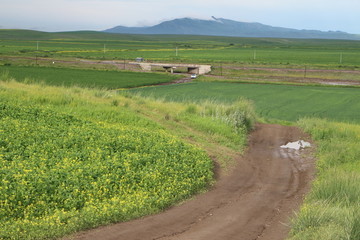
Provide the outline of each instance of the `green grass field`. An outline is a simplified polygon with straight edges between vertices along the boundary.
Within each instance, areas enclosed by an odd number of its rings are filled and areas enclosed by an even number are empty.
[[[167,100],[185,102],[190,102],[194,101],[200,103],[205,100],[224,102],[233,102],[242,97],[252,100],[255,104],[257,113],[262,117],[268,119],[275,119],[289,121],[296,121],[301,118],[306,117],[314,117],[325,118],[337,121],[360,123],[360,96],[358,88],[331,87],[309,86],[273,85],[269,84],[247,84],[225,83],[209,83],[197,82],[195,83],[166,86],[161,86],[130,90],[130,92],[138,93],[145,96],[152,96],[156,98],[163,98]]]
[[[22,67],[18,66],[0,66],[0,75],[7,75],[19,81],[34,82],[43,82],[50,85],[63,86],[70,86],[93,87],[111,89],[125,88],[142,86],[168,82],[179,78],[179,76],[174,75],[151,73],[132,72],[120,71],[106,71],[62,68],[48,67],[40,67],[26,66]]]

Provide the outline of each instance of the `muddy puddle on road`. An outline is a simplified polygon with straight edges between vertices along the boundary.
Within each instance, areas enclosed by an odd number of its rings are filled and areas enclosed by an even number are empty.
[[[308,164],[308,160],[306,156],[306,154],[307,156],[309,151],[305,150],[311,148],[311,144],[310,143],[303,140],[297,140],[299,141],[289,142],[285,145],[281,145],[279,151],[280,156],[283,158],[289,159],[292,163],[295,168],[297,173],[302,172],[307,170],[312,166]]]

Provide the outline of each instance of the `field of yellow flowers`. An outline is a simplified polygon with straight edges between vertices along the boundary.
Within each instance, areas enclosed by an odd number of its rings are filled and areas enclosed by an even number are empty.
[[[117,221],[123,221],[146,214],[157,212],[205,188],[212,179],[212,162],[202,150],[187,144],[145,120],[126,119],[126,109],[112,106],[103,107],[103,113],[96,107],[76,108],[86,104],[69,96],[70,100],[64,101],[47,90],[43,91],[43,96],[36,97],[36,91],[45,88],[40,86],[34,87],[11,82],[0,82],[0,174],[0,239],[44,239],[60,237],[75,231]],[[71,109],[75,114],[65,113],[59,109]],[[84,94],[79,89],[71,90],[78,95]],[[107,109],[113,107],[111,114]]]

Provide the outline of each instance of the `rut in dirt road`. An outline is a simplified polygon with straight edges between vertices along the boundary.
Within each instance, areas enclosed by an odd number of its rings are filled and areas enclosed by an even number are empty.
[[[259,124],[251,135],[249,141],[249,148],[245,154],[237,159],[237,163],[231,173],[225,176],[220,176],[218,181],[211,191],[197,196],[193,199],[159,214],[127,222],[116,224],[79,233],[70,239],[133,240],[145,240],[150,239],[165,240],[217,240],[221,239],[228,240],[235,239],[240,240],[267,239],[276,240],[285,239],[289,230],[289,218],[301,203],[304,195],[308,191],[313,175],[314,165],[308,149],[298,151],[279,148],[280,146],[293,141],[309,139],[300,130],[294,127]]]

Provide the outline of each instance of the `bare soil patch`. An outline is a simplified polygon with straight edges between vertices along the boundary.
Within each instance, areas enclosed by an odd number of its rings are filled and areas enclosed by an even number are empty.
[[[158,239],[176,240],[185,239],[199,240],[238,239],[246,240],[255,239],[267,239],[272,240],[285,239],[289,230],[289,219],[302,203],[304,195],[309,190],[309,186],[314,174],[314,160],[311,156],[311,149],[295,150],[279,148],[284,144],[302,139],[309,141],[309,137],[294,127],[263,124],[259,124],[250,136],[248,149],[244,155],[236,158],[236,163],[232,170],[225,174],[220,173],[216,184],[211,190],[179,205],[171,208],[162,213],[137,219],[132,221],[115,224],[79,233],[67,239],[135,240]]]
[[[360,84],[359,78],[360,74],[359,70],[322,69],[294,68],[282,68],[260,67],[250,67],[228,66],[224,66],[224,69],[237,70],[244,70],[245,72],[251,70],[256,70],[264,72],[258,76],[250,77],[241,77],[242,80],[257,82],[285,82],[307,84],[314,84],[345,86],[359,86]],[[224,78],[223,76],[215,76],[213,77]],[[312,76],[314,73],[317,77]],[[294,75],[295,72],[297,76]]]

